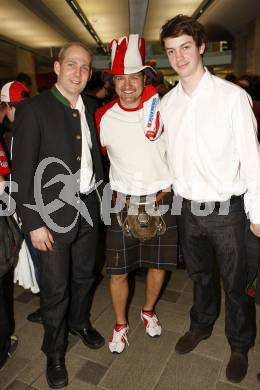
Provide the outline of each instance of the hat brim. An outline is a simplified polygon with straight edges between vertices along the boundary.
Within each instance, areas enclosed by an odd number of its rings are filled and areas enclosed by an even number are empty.
[[[143,66],[136,68],[125,68],[124,75],[127,75],[141,72],[142,71],[147,76],[149,80],[153,80],[156,79],[156,75],[157,73],[155,69],[150,66],[146,65],[147,66]],[[121,73],[114,72],[110,70],[103,70],[102,74],[103,78],[104,81],[108,80],[109,82],[114,77],[112,76],[123,74]]]

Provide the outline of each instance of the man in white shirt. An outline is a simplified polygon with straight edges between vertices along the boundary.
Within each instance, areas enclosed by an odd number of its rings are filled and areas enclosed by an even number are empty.
[[[243,198],[250,221],[252,233],[260,238],[260,154],[256,131],[256,121],[250,105],[250,98],[242,89],[210,74],[203,64],[202,58],[206,44],[206,37],[203,26],[192,18],[180,14],[163,25],[161,33],[161,41],[171,65],[181,78],[179,84],[164,97],[160,107],[166,133],[168,148],[168,156],[173,176],[173,182],[175,193],[183,197],[180,225],[180,237],[188,271],[194,283],[194,303],[190,312],[191,320],[190,329],[177,343],[175,349],[177,353],[184,354],[193,350],[200,342],[211,335],[214,323],[220,313],[220,295],[218,271],[222,277],[226,304],[226,335],[231,348],[231,355],[226,371],[227,378],[233,382],[239,382],[246,376],[248,364],[247,352],[254,345],[255,335],[255,320],[253,303],[245,293],[247,268],[245,249],[245,229],[246,219]]]

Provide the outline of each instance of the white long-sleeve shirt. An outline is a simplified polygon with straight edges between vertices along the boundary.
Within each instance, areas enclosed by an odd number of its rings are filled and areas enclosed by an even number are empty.
[[[75,108],[79,111],[80,115],[81,128],[82,146],[81,164],[80,177],[80,193],[86,193],[93,187],[95,182],[95,178],[93,170],[93,165],[91,153],[92,145],[91,137],[90,132],[86,118],[85,113],[85,107],[81,96],[79,96]]]
[[[82,98],[80,94],[76,103],[75,109],[79,111],[80,116],[81,132],[81,139],[82,145],[80,175],[80,193],[87,193],[94,186],[95,182],[95,177],[93,169],[93,163],[91,154],[92,144],[90,130],[86,118],[85,111],[85,107]],[[61,92],[57,83],[55,86],[62,95],[62,90]]]
[[[181,82],[172,90],[166,94],[161,103],[161,113],[165,128],[168,151],[168,158],[172,174],[172,179],[175,192],[185,198],[200,202],[228,200],[231,196],[245,194],[245,206],[252,223],[260,223],[260,149],[256,133],[256,120],[252,111],[249,97],[246,92],[237,86],[212,75],[206,70],[191,98],[184,92]]]

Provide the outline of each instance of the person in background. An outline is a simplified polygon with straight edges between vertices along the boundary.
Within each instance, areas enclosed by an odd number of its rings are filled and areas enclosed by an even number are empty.
[[[15,78],[15,80],[21,82],[23,84],[29,89],[31,95],[32,82],[32,79],[31,78],[28,74],[23,72],[19,72]]]
[[[11,142],[13,134],[13,124],[15,116],[16,106],[25,99],[30,97],[30,91],[27,86],[22,83],[18,81],[14,80],[14,81],[9,82],[2,86],[0,96],[0,102],[4,115],[2,121],[3,129],[1,139],[2,144],[9,162],[10,163],[11,158],[10,154],[11,150]]]
[[[94,101],[96,103],[97,107],[98,108],[105,104],[109,94],[110,90],[110,85],[109,81],[106,81],[102,79],[102,77],[101,72],[94,72],[84,91],[84,94]]]
[[[6,153],[11,165],[11,141],[13,134],[13,124],[15,117],[15,113],[16,109],[22,101],[30,97],[30,91],[28,87],[23,83],[19,81],[15,80],[10,82],[9,82],[2,87],[0,97],[1,107],[4,107],[6,117],[8,121],[8,128],[4,131],[2,140]],[[25,241],[30,253],[33,262],[35,275],[37,280],[38,286],[39,284],[38,272],[39,266],[39,257],[35,249],[32,244],[29,235],[24,235]],[[36,311],[28,315],[29,319],[32,317],[33,322],[41,322],[40,310],[36,310]]]
[[[256,100],[255,95],[255,88],[256,90],[254,83],[254,76],[250,75],[242,75],[244,76],[240,76],[237,80],[237,84],[242,88],[245,89],[252,99],[253,104],[252,108],[257,121],[258,139],[260,143],[260,101]]]
[[[255,308],[253,300],[246,295],[247,269],[245,230],[246,224],[245,204],[253,234],[260,238],[260,150],[256,135],[256,122],[250,103],[250,99],[243,89],[211,74],[203,64],[203,55],[205,51],[207,38],[203,26],[193,18],[183,15],[177,15],[162,26],[160,38],[170,64],[179,76],[180,80],[177,86],[164,96],[161,103],[161,112],[166,134],[168,156],[173,174],[172,178],[174,191],[183,198],[179,227],[180,238],[188,272],[193,281],[194,287],[193,305],[190,312],[190,329],[180,338],[175,347],[175,351],[180,354],[190,353],[201,341],[210,337],[215,322],[219,314],[221,301],[219,277],[220,272],[225,294],[225,333],[231,349],[231,354],[226,369],[226,376],[229,381],[238,383],[242,381],[246,375],[248,367],[248,351],[254,345],[256,332]]]
[[[99,210],[98,199],[103,179],[103,173],[100,153],[96,131],[93,120],[93,107],[89,99],[80,95],[91,76],[92,56],[86,45],[80,42],[69,42],[59,51],[58,60],[54,62],[54,70],[57,76],[57,82],[51,89],[23,102],[17,110],[14,127],[13,158],[13,180],[18,183],[19,191],[13,195],[17,204],[17,212],[22,222],[23,232],[30,235],[31,240],[40,258],[40,305],[44,333],[42,349],[47,358],[46,380],[51,388],[59,388],[68,385],[68,376],[65,360],[69,332],[78,336],[88,348],[97,349],[104,345],[104,339],[91,323],[89,301],[91,288],[95,280],[93,273],[98,233]],[[49,160],[42,178],[33,186],[38,164],[46,164]],[[27,204],[35,204],[40,196],[44,205],[54,204],[52,212],[36,203],[36,208],[27,208]]]
[[[16,350],[18,344],[18,340],[16,336],[12,334],[9,315],[7,294],[6,287],[6,279],[7,273],[0,273],[0,370],[5,364],[8,359],[12,357]],[[0,196],[4,190],[5,184],[5,175],[7,175],[11,172],[8,163],[8,162],[1,144],[0,145]],[[0,215],[0,218],[4,218],[4,217]],[[2,260],[0,256],[0,261]],[[1,254],[2,257],[2,251]]]
[[[229,73],[225,76],[225,80],[236,84],[237,82],[237,76],[233,73]]]
[[[169,84],[164,78],[164,76],[162,72],[161,71],[157,71],[156,77],[155,80],[152,81],[152,85],[155,87],[160,98],[161,98],[168,92],[170,88],[169,89]]]
[[[1,101],[0,103],[0,143],[2,140],[3,136],[7,129],[6,128],[5,122],[6,114],[6,106],[5,104],[1,104]]]

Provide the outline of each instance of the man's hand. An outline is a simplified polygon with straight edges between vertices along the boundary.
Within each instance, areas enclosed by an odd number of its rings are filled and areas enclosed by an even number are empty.
[[[41,227],[30,232],[30,235],[32,243],[35,248],[39,250],[44,251],[52,250],[53,248],[54,239],[53,239],[52,235],[49,230],[45,227]]]
[[[260,238],[260,224],[251,224],[250,227],[251,232],[257,237]]]
[[[4,192],[5,184],[5,180],[3,176],[0,176],[0,195]]]

